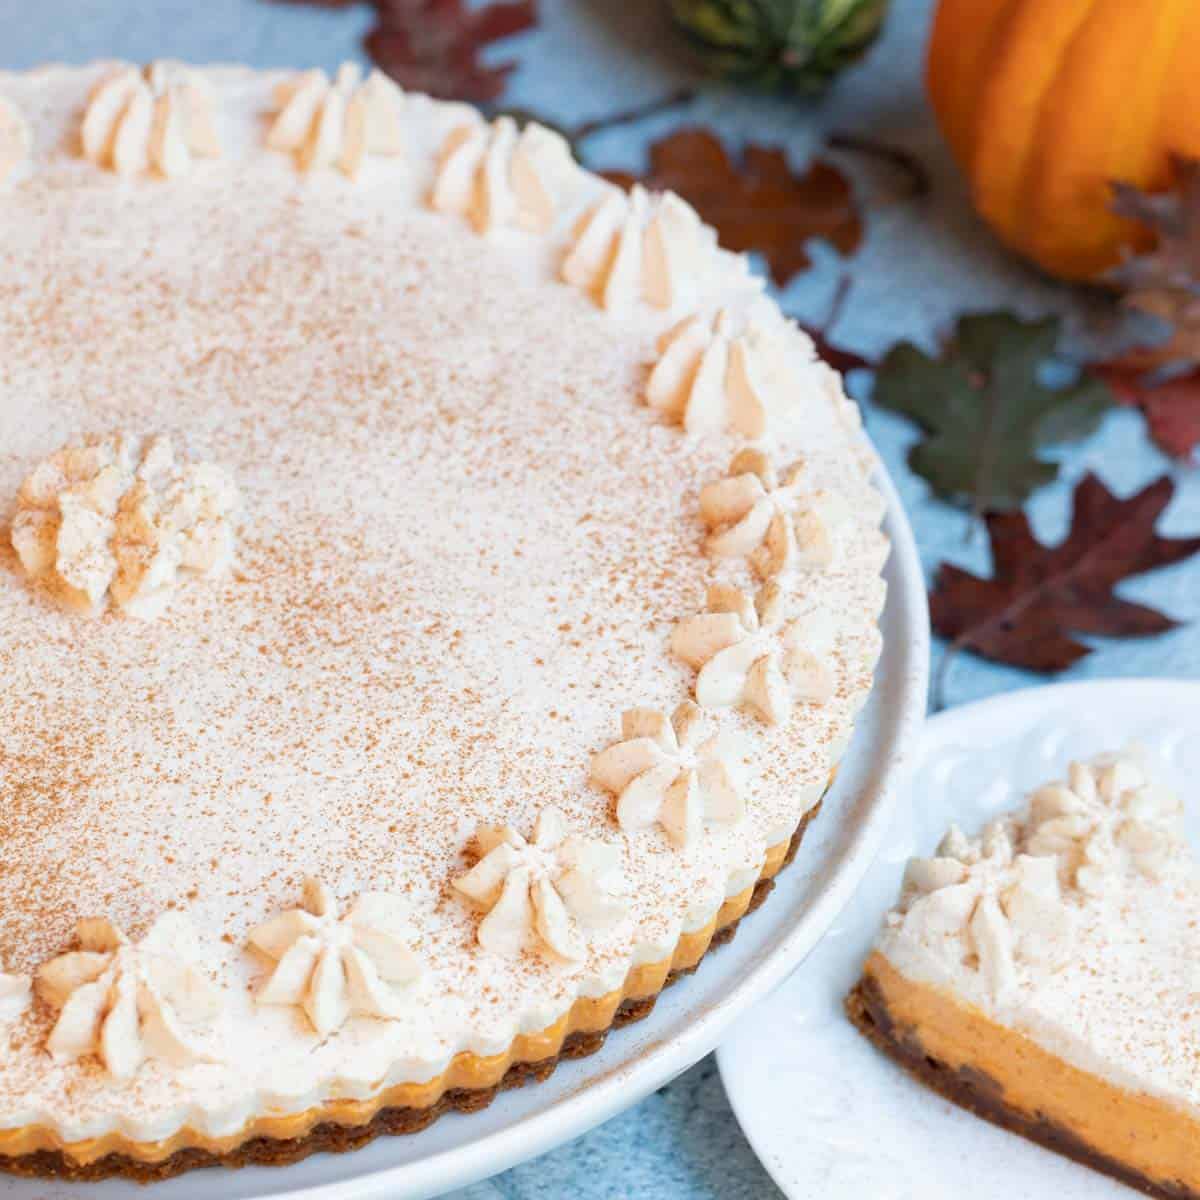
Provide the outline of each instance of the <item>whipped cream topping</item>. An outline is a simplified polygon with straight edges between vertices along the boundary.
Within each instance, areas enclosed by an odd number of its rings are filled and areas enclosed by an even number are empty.
[[[613,189],[582,217],[562,268],[564,281],[594,297],[604,310],[625,315],[640,301],[664,311],[694,304],[717,267],[715,231],[703,224],[693,207],[672,192],[653,195],[637,184],[629,194]]]
[[[128,614],[147,619],[160,615],[184,576],[215,577],[228,569],[233,557],[232,515],[238,504],[238,492],[227,472],[211,463],[179,464],[169,437],[140,439],[118,432],[59,450],[36,466],[22,484],[10,539],[26,571],[35,578],[47,577],[67,601],[94,614],[102,610],[107,598]]]
[[[828,614],[818,612],[806,618],[788,617],[788,593],[772,580],[764,584],[754,597],[730,585],[713,585],[708,592],[706,612],[677,623],[671,638],[671,652],[696,670],[695,699],[704,709],[743,705],[767,724],[780,724],[790,717],[795,702],[820,703],[829,699],[835,687],[831,656],[836,631]]]
[[[478,942],[484,949],[511,957],[538,943],[565,960],[578,960],[586,956],[586,937],[591,931],[609,928],[623,917],[626,908],[613,892],[621,883],[621,852],[616,846],[572,834],[562,810],[548,806],[539,815],[531,841],[509,827],[481,827],[475,838],[479,858],[471,870],[452,881],[457,890],[487,911],[478,928]]]
[[[671,417],[691,433],[728,428],[754,441],[801,417],[820,382],[815,348],[810,338],[793,323],[780,320],[777,313],[748,312],[722,308],[713,316],[698,314],[687,317],[663,334],[658,343],[658,356],[647,382],[646,400],[650,407]]]
[[[451,131],[442,148],[430,203],[435,210],[467,217],[478,232],[485,233],[513,227],[532,233],[547,233],[579,187],[579,173],[565,137],[536,123],[528,123],[520,132],[514,119],[503,115],[490,124],[470,123]]]
[[[186,921],[173,913],[159,919],[140,943],[132,943],[105,918],[87,918],[76,923],[77,948],[40,965],[35,976],[37,993],[57,1014],[46,1048],[57,1062],[68,1062],[95,1055],[113,1079],[128,1080],[149,1057],[181,1065],[216,1060],[202,1038],[212,1031],[223,1006],[220,993],[206,976],[179,954],[179,943],[187,938]]]
[[[0,96],[0,186],[11,180],[29,157],[31,146],[31,132],[28,123],[19,109],[4,98]]]
[[[222,150],[214,127],[211,95],[199,76],[176,63],[157,61],[141,70],[127,63],[98,83],[88,101],[80,131],[84,158],[121,175],[132,175],[151,169],[168,178],[188,173],[196,157],[218,158]]]
[[[364,83],[357,63],[342,63],[333,81],[319,68],[300,73],[275,87],[275,100],[278,111],[266,138],[269,148],[294,154],[298,168],[304,172],[333,166],[351,178],[357,178],[368,156],[397,157],[404,151],[400,116],[404,95],[395,83],[378,70],[371,71]]]
[[[833,497],[825,498],[822,507],[806,488],[804,463],[791,464],[780,478],[765,451],[747,448],[733,457],[727,477],[705,485],[700,494],[700,514],[711,531],[705,547],[714,558],[745,558],[759,576],[769,578],[805,568],[829,567],[834,562],[837,527],[848,525],[848,516]]]
[[[977,1007],[1072,1064],[1135,1093],[1147,1093],[1200,1113],[1195,1022],[1200,899],[1200,873],[1178,826],[1178,802],[1135,753],[1117,753],[1070,765],[1066,780],[1039,787],[1017,809],[973,839],[952,828],[934,856],[910,861],[899,903],[887,917],[876,947],[901,974]],[[1088,858],[1088,847],[1097,839],[1104,850]]]
[[[707,821],[731,823],[742,819],[746,806],[734,768],[734,752],[727,739],[707,731],[701,710],[693,703],[685,700],[669,719],[659,710],[636,708],[622,713],[622,740],[593,757],[590,768],[591,781],[617,796],[617,819],[622,829],[633,831],[658,823],[674,845],[685,848],[700,837]]]
[[[26,1011],[32,998],[31,978],[27,975],[7,973],[0,970],[0,1025],[14,1021]]]
[[[998,1002],[1006,1001],[1017,987],[1016,959],[1051,963],[1065,951],[1071,916],[1062,903],[1055,858],[1014,853],[1012,831],[1000,823],[988,827],[978,840],[967,839],[956,827],[945,837],[934,857],[913,859],[908,865],[900,911],[900,929],[934,954],[948,959],[953,965],[979,970],[991,996]]]
[[[1168,861],[1184,852],[1181,801],[1171,790],[1149,779],[1143,766],[1131,756],[1106,756],[1089,763],[1071,763],[1067,782],[1046,785],[1031,794],[1026,846],[1030,854],[1055,855],[1068,882],[1087,892],[1103,891],[1125,866],[1151,878],[1159,878]]]
[[[71,135],[101,66],[0,76],[0,91],[31,118],[38,169],[0,203],[1,276],[24,300],[0,311],[8,390],[0,401],[0,495],[14,496],[30,470],[84,430],[171,428],[235,477],[254,519],[238,537],[237,569],[217,586],[182,588],[157,621],[75,620],[29,584],[7,544],[0,578],[5,754],[0,811],[11,903],[0,912],[0,959],[12,973],[32,972],[70,939],[81,896],[104,897],[104,915],[133,934],[167,910],[185,913],[203,937],[203,963],[227,998],[221,1063],[149,1062],[119,1087],[90,1058],[57,1064],[45,1050],[53,1012],[36,1003],[13,1023],[0,1065],[0,1128],[40,1123],[68,1142],[113,1132],[153,1143],[187,1128],[227,1137],[261,1113],[296,1113],[339,1097],[371,1098],[387,1085],[431,1079],[462,1053],[503,1054],[518,1034],[552,1026],[581,998],[611,994],[637,964],[660,962],[758,877],[768,848],[786,841],[823,792],[871,684],[886,546],[870,462],[835,374],[828,372],[803,421],[772,431],[778,463],[806,460],[813,488],[847,495],[853,516],[836,563],[788,603],[789,618],[834,621],[833,695],[775,727],[736,707],[719,713],[750,801],[740,821],[713,821],[682,851],[655,828],[631,836],[587,771],[633,704],[669,713],[690,694],[692,672],[666,652],[664,623],[689,612],[717,574],[752,593],[750,567],[706,555],[692,513],[700,483],[720,476],[741,443],[729,429],[687,438],[640,402],[657,337],[682,314],[641,306],[634,321],[617,320],[558,278],[572,238],[569,212],[546,235],[483,237],[429,206],[441,149],[471,111],[409,94],[400,110],[405,169],[366,169],[352,188],[329,173],[298,189],[291,160],[266,146],[262,120],[284,75],[214,67],[200,72],[220,112],[225,156],[179,187],[139,186],[80,166]],[[381,887],[405,899],[423,972],[400,1017],[350,1020],[322,1039],[300,1005],[255,1002],[271,961],[246,947],[250,931],[289,908],[303,878],[324,879],[340,899]],[[568,914],[584,956],[568,960],[529,933],[530,954],[484,953],[477,937],[484,913],[449,888],[479,824],[531,834],[546,804],[559,806],[575,837],[604,845],[627,879],[619,919],[584,929]],[[735,307],[749,283],[742,258],[716,251],[711,302]],[[578,209],[603,200],[609,185],[581,170]]]
[[[337,904],[329,889],[320,881],[311,878],[305,882],[303,907],[288,910],[260,925],[250,933],[249,944],[274,963],[271,974],[257,994],[258,1004],[301,1007],[317,1034],[324,1038],[342,1026],[351,1015],[395,1020],[404,1014],[405,999],[398,990],[418,980],[422,967],[409,946],[414,935],[407,906],[399,897],[383,892],[362,892],[344,917],[339,916]]]

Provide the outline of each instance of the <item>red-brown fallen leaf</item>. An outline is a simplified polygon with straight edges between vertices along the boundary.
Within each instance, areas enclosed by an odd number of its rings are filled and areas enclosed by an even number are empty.
[[[375,0],[379,21],[363,42],[373,61],[404,88],[440,97],[487,103],[498,99],[516,62],[484,65],[479,52],[492,43],[536,27],[538,17],[534,0],[512,0],[471,8],[462,0]]]
[[[1171,162],[1171,187],[1166,191],[1149,195],[1119,182],[1113,185],[1112,210],[1120,216],[1140,223],[1154,236],[1155,244],[1149,252],[1127,259],[1109,275],[1112,281],[1125,290],[1124,302],[1158,321],[1168,333],[1164,340],[1153,346],[1140,347],[1137,354],[1148,367],[1183,365],[1193,366],[1200,362],[1200,160],[1173,155]]]
[[[346,8],[368,1],[376,12],[376,23],[363,40],[365,48],[373,62],[405,88],[438,97],[486,104],[497,100],[517,63],[483,64],[479,53],[490,44],[534,28],[538,22],[536,0],[503,0],[470,7],[465,0],[287,0],[321,7]]]
[[[852,254],[861,242],[862,224],[848,180],[835,166],[816,159],[802,172],[793,171],[782,148],[750,144],[737,160],[731,156],[719,138],[707,129],[687,126],[652,144],[648,170],[640,176],[620,171],[605,172],[607,178],[627,187],[639,181],[654,189],[675,191],[691,203],[706,222],[718,229],[722,245],[734,251],[763,253],[775,283],[781,287],[810,265],[806,242],[817,237],[828,241],[844,254]]]
[[[1165,453],[1180,459],[1191,459],[1200,441],[1200,367],[1180,375],[1157,380],[1135,361],[1117,360],[1093,367],[1092,371],[1107,382],[1120,403],[1140,409],[1144,415],[1150,435]]]
[[[994,566],[993,579],[982,579],[950,564],[940,566],[929,598],[933,628],[952,643],[948,654],[965,649],[992,660],[1040,672],[1063,670],[1092,651],[1075,635],[1088,634],[1112,637],[1133,637],[1164,633],[1177,623],[1157,610],[1115,596],[1114,586],[1128,577],[1182,560],[1200,551],[1200,537],[1166,538],[1155,533],[1156,522],[1173,497],[1174,485],[1166,475],[1126,500],[1113,496],[1097,476],[1089,474],[1076,486],[1071,533],[1058,547],[1045,547],[1033,537],[1027,517],[1021,512],[986,515]]]

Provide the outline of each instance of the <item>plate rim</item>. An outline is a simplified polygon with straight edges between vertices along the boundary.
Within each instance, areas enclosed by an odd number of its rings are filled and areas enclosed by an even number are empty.
[[[989,717],[1000,720],[1018,711],[1027,719],[1041,711],[1056,707],[1082,693],[1102,695],[1119,691],[1126,697],[1152,691],[1161,701],[1176,694],[1194,703],[1200,699],[1200,681],[1174,677],[1136,676],[1112,676],[1099,679],[1075,680],[1029,685],[984,697],[929,716],[920,732],[920,749],[913,761],[919,761],[935,747],[955,738],[961,726]],[[785,1197],[800,1200],[793,1179],[785,1176],[771,1146],[762,1144],[744,1106],[744,1094],[729,1082],[734,1073],[726,1042],[716,1048],[716,1060],[723,1091],[739,1127],[756,1159]],[[882,845],[878,847],[863,877],[875,866]]]

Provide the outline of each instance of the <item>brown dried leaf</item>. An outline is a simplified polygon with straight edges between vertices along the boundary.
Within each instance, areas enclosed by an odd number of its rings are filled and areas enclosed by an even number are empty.
[[[640,176],[620,171],[605,172],[607,178],[627,187],[639,181],[654,189],[675,191],[692,204],[706,222],[717,228],[724,247],[739,252],[756,251],[764,255],[775,283],[782,287],[811,264],[806,245],[812,237],[827,240],[844,254],[854,253],[862,239],[862,223],[848,180],[833,164],[815,159],[803,172],[793,171],[782,148],[749,144],[735,160],[715,134],[704,128],[686,126],[652,144],[648,171]]]
[[[482,105],[495,101],[502,93],[516,62],[484,65],[479,53],[490,44],[534,28],[538,22],[536,0],[504,0],[471,7],[465,0],[284,0],[318,7],[349,8],[368,1],[376,12],[376,23],[363,41],[370,59],[404,88],[447,99],[462,99]]]
[[[403,87],[443,98],[460,99],[482,104],[492,102],[502,94],[516,62],[485,65],[479,55],[486,46],[535,27],[538,20],[535,0],[512,0],[471,8],[462,0],[377,0],[378,23],[363,42],[373,61]]]
[[[1200,441],[1200,368],[1167,378],[1158,378],[1153,370],[1155,363],[1146,364],[1144,354],[1136,353],[1093,368],[1093,373],[1105,380],[1120,403],[1140,409],[1145,418],[1150,435],[1164,452],[1176,458],[1191,459]]]
[[[1045,547],[1033,537],[1027,516],[1021,512],[986,515],[994,566],[993,578],[984,580],[948,563],[940,567],[929,599],[934,630],[952,642],[947,662],[955,651],[968,650],[995,661],[1047,673],[1065,669],[1092,651],[1077,636],[1135,637],[1163,633],[1177,626],[1175,621],[1154,609],[1116,597],[1114,587],[1126,578],[1185,559],[1200,550],[1200,537],[1166,538],[1155,533],[1156,522],[1174,495],[1174,484],[1166,475],[1126,500],[1115,497],[1096,475],[1087,475],[1075,489],[1073,522],[1068,537],[1057,547]]]
[[[1172,162],[1173,188],[1163,193],[1149,194],[1124,184],[1114,184],[1113,210],[1120,216],[1139,223],[1154,235],[1155,245],[1149,252],[1126,260],[1110,274],[1112,281],[1125,290],[1124,303],[1156,320],[1167,331],[1163,342],[1137,348],[1139,359],[1146,370],[1171,365],[1200,363],[1200,161],[1176,157]]]
[[[1172,188],[1166,192],[1150,194],[1123,183],[1114,183],[1112,208],[1117,215],[1141,224],[1155,235],[1156,245],[1151,252],[1131,258],[1116,269],[1113,277],[1133,290],[1173,288],[1194,289],[1200,280],[1200,160],[1175,157],[1172,161]]]

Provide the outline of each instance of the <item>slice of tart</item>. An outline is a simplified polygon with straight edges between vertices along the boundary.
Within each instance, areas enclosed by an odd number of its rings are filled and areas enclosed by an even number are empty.
[[[1181,835],[1179,802],[1132,757],[1107,757],[1071,766],[1068,781],[1040,787],[1022,808],[969,839],[953,827],[933,857],[911,860],[900,896],[846,1004],[849,1016],[863,1033],[916,1077],[972,1112],[1153,1195],[1175,1199],[1200,1195],[1200,875]]]

